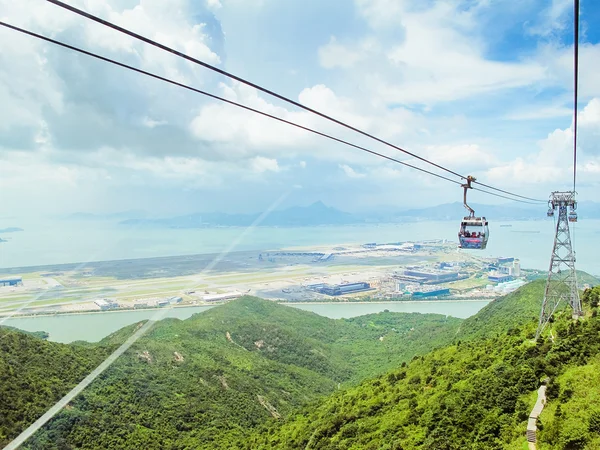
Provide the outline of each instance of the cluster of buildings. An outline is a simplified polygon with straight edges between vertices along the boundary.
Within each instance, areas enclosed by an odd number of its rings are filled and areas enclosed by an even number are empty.
[[[497,258],[496,260],[488,265],[489,272],[488,277],[488,281],[499,283],[509,282],[521,276],[520,261],[514,258]]]
[[[317,292],[327,295],[332,296],[338,296],[342,295],[368,291],[372,290],[370,283],[364,282],[357,282],[355,283],[347,283],[343,284],[331,285],[323,283],[315,284],[307,286],[308,289]]]
[[[99,299],[94,301],[94,302],[100,309],[104,311],[106,310],[110,310],[119,308],[119,304],[116,301],[108,299]]]
[[[202,297],[205,302],[216,302],[234,299],[238,298],[245,295],[239,292],[235,291],[234,292],[230,292],[218,294],[209,294],[205,295]]]
[[[172,304],[177,304],[182,302],[182,297],[176,296],[168,298],[151,299],[141,300],[136,301],[132,304],[134,309],[143,309],[153,307],[164,307],[168,306]],[[127,305],[120,305],[117,301],[112,299],[105,298],[96,300],[94,302],[102,311],[113,310],[117,309],[124,306],[127,307],[131,307],[131,304]]]

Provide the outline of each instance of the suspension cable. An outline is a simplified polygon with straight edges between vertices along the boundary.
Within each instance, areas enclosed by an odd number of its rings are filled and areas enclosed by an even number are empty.
[[[285,96],[238,76],[167,46],[108,21],[82,10],[58,0],[46,0],[55,5],[110,28],[165,51],[213,71],[263,92],[285,102],[307,111],[390,147],[402,152],[424,162],[458,177],[466,180],[468,177],[393,144],[326,114],[304,105]],[[534,199],[522,196],[487,185],[485,187],[517,197],[538,202],[545,202],[545,200]]]
[[[573,193],[576,189],[576,179],[577,157],[577,143],[578,121],[578,71],[579,49],[579,0],[574,0],[574,119],[573,142]]]
[[[547,203],[547,200],[544,200],[532,198],[509,192],[477,181],[473,181],[473,183],[479,184],[481,186],[486,187],[490,189],[520,198],[527,200],[531,202],[543,203]],[[485,192],[487,191],[482,191]],[[504,197],[507,198],[509,197]]]
[[[531,204],[535,205],[539,205],[539,203],[537,203],[530,201],[514,199],[514,198],[488,191],[480,188],[474,187],[472,189],[486,194],[506,199],[523,203]],[[480,183],[479,183],[477,184],[484,185]],[[528,197],[523,197],[526,198]]]
[[[313,129],[264,112],[242,104],[178,82],[173,80],[117,61],[71,45],[4,22],[0,20],[0,25],[13,30],[54,44],[68,49],[103,61],[159,80],[194,92],[269,118],[295,127],[326,138],[383,158],[388,160],[436,177],[459,185],[462,183],[447,177],[413,165],[341,139]]]
[[[444,180],[455,184],[462,185],[460,182],[439,174],[371,150],[367,148],[296,123],[267,113],[231,100],[210,93],[156,74],[129,65],[68,44],[10,24],[0,21],[0,25],[13,30],[59,46],[96,59],[133,71],[159,80],[234,106],[292,126],[326,138],[334,141],[402,165],[421,172]],[[489,195],[523,203],[535,204],[531,202],[513,198],[474,187],[473,189]]]

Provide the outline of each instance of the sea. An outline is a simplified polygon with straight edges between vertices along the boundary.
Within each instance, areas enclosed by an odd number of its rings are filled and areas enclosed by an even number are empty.
[[[128,227],[109,221],[74,221],[68,220],[15,222],[0,218],[0,229],[12,226],[22,227],[25,231],[0,234],[6,242],[0,242],[0,274],[3,268],[155,257],[257,250],[261,251],[295,247],[305,247],[321,245],[341,245],[347,243],[386,243],[435,239],[457,240],[459,221],[431,221],[385,224],[370,224],[335,226],[287,227],[231,227],[188,229],[167,229]],[[550,219],[535,221],[491,222],[488,246],[485,251],[469,251],[484,257],[509,256],[519,258],[523,268],[548,270],[554,235],[554,221]],[[600,259],[597,255],[600,244],[600,220],[584,220],[572,225],[573,244],[577,259],[577,268],[600,276]]]
[[[47,316],[11,318],[1,324],[29,331],[45,331],[49,333],[49,340],[56,342],[67,343],[80,340],[91,342],[96,342],[125,326],[144,320],[150,319],[157,314],[157,310],[147,310],[143,311],[123,311],[69,314]],[[384,311],[430,313],[449,315],[454,317],[465,318],[475,314],[489,302],[487,301],[420,301],[412,302],[352,303],[308,304],[288,304],[288,305],[334,319],[347,318]],[[176,318],[183,320],[217,306],[173,307],[165,312],[163,317]]]
[[[436,239],[456,241],[459,221],[429,221],[404,223],[303,227],[233,227],[190,229],[157,229],[126,227],[110,221],[73,221],[67,220],[9,223],[0,219],[0,228],[18,226],[25,230],[0,235],[6,242],[0,242],[0,274],[6,268],[180,255],[275,250],[284,248],[355,243],[390,243]],[[522,268],[548,270],[554,235],[554,221],[550,219],[533,221],[491,222],[488,246],[485,251],[468,251],[483,257],[509,256],[520,259]],[[151,317],[152,311],[131,311],[97,314],[77,314],[51,317],[13,318],[3,324],[33,331],[41,330],[50,332],[50,340],[65,342],[80,340],[96,341],[124,326]],[[328,317],[350,317],[384,310],[447,314],[459,317],[468,317],[485,306],[486,302],[457,302],[426,302],[370,304],[295,305]],[[578,269],[599,277],[600,220],[582,220],[571,228]],[[173,308],[167,315],[184,319],[207,308]]]

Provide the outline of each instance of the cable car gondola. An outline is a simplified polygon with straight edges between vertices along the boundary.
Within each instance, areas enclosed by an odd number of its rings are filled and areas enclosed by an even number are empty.
[[[467,176],[467,184],[463,184],[464,192],[464,206],[469,212],[469,216],[464,217],[461,224],[458,236],[459,238],[459,248],[472,249],[478,249],[482,250],[486,248],[489,235],[488,220],[484,217],[475,217],[475,212],[467,203],[467,189],[471,189],[471,182],[476,180],[471,176]]]

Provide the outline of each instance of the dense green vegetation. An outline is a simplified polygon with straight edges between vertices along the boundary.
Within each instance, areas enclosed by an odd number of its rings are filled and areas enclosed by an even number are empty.
[[[461,320],[438,315],[382,313],[351,320],[331,320],[315,314],[256,298],[246,297],[184,320],[167,319],[156,325],[97,380],[29,441],[26,448],[62,449],[79,448],[226,448],[248,435],[253,428],[275,418],[279,418],[342,387],[379,374],[437,346],[443,346],[452,340]],[[123,330],[102,341],[101,346],[119,342],[132,330]]]
[[[0,327],[0,446],[4,446],[12,438],[43,414],[49,407],[57,401],[107,357],[114,346],[109,345],[87,346],[69,345],[47,342],[36,336],[41,333],[27,333],[16,331],[8,327]]]
[[[586,291],[582,298],[589,314],[584,320],[573,322],[568,311],[560,311],[542,339],[533,341],[544,285],[539,280],[491,303],[475,316],[465,321],[444,316],[384,312],[345,320],[331,320],[312,313],[247,296],[184,321],[169,318],[158,323],[99,378],[23,446],[30,449],[119,448],[170,449],[270,448],[359,449],[523,449],[526,422],[541,381],[549,377],[549,404],[541,417],[540,450],[599,449],[600,411],[596,405],[600,391],[588,388],[598,384],[600,320],[596,312],[600,297],[600,288]],[[0,445],[21,431],[140,325],[118,331],[98,344],[59,345],[11,330],[0,330],[0,381],[0,418]]]
[[[548,391],[550,406],[542,417],[541,449],[597,449],[600,442],[600,409],[595,403],[600,396],[597,386],[600,343],[600,321],[593,311],[586,320],[573,322],[568,311],[558,314],[551,330],[553,339],[543,338],[535,342],[531,338],[537,325],[534,319],[520,328],[511,328],[515,319],[507,315],[504,326],[511,326],[504,334],[497,326],[493,337],[462,341],[414,359],[406,366],[362,383],[356,387],[336,393],[317,405],[305,409],[283,424],[266,427],[241,444],[241,448],[372,449],[523,449],[527,417],[535,400],[535,391],[543,379],[550,377]],[[519,293],[498,301],[498,305],[483,311],[480,320],[470,320],[476,326],[506,302],[519,302]],[[583,296],[589,306],[600,296],[600,289],[596,288]],[[535,285],[521,291],[526,301]],[[475,327],[475,336],[481,332]]]
[[[516,291],[491,302],[483,308],[475,315],[464,320],[457,335],[457,339],[468,339],[493,337],[513,329],[517,329],[538,320],[545,287],[545,280],[540,279],[530,282]]]
[[[44,331],[27,331],[18,329],[14,327],[4,325],[2,326],[5,331],[11,330],[12,331],[16,331],[27,334],[42,339],[48,339],[49,335],[49,333]]]
[[[594,450],[600,448],[600,356],[596,342],[600,333],[600,327],[589,325],[590,331],[596,329],[597,333],[595,337],[590,333],[571,336],[571,341],[575,340],[582,341],[577,343],[581,350],[579,357],[579,364],[571,364],[557,377],[552,380],[548,387],[549,405],[543,412],[540,418],[539,450],[586,449]],[[597,322],[597,310],[600,300],[600,286],[586,290],[581,297],[584,305],[590,312],[592,324]],[[559,326],[555,330],[561,337],[569,333],[569,327]],[[563,346],[572,345],[572,342],[563,342]],[[586,364],[580,363],[585,359]]]

